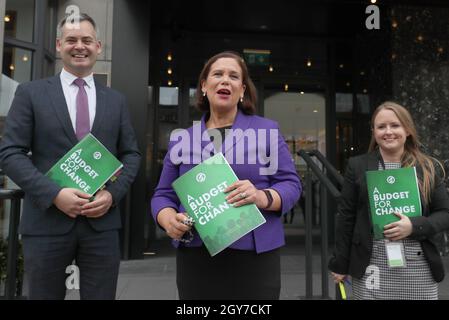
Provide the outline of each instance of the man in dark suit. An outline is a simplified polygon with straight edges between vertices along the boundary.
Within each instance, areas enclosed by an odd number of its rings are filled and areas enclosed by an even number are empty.
[[[118,204],[128,190],[138,171],[140,160],[140,154],[123,95],[94,81],[92,70],[102,46],[97,37],[95,22],[87,14],[81,14],[72,21],[66,17],[59,25],[57,48],[63,63],[63,70],[58,76],[19,85],[6,121],[6,127],[0,146],[0,165],[10,178],[24,190],[25,194],[20,230],[22,234],[26,274],[29,286],[29,299],[64,299],[66,290],[65,284],[66,268],[75,260],[80,272],[80,299],[115,299],[120,257],[118,229],[122,226]],[[115,183],[108,183],[104,189],[96,193],[93,201],[88,201],[90,196],[76,189],[62,188],[45,176],[46,172],[82,138],[90,132],[123,163],[123,169]]]

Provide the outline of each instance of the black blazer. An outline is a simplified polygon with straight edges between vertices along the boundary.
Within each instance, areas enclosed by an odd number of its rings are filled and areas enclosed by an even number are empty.
[[[6,122],[5,130],[0,146],[0,163],[2,168],[11,179],[24,190],[25,194],[20,229],[21,233],[27,235],[59,235],[67,233],[72,227],[75,221],[54,206],[52,202],[62,188],[44,175],[54,164],[78,142],[70,118],[59,75],[49,78],[25,83],[18,86]],[[125,165],[117,180],[105,188],[111,193],[115,204],[124,196],[137,173],[141,157],[129,116],[125,98],[122,94],[95,82],[97,100],[96,107],[96,114],[91,132]],[[113,206],[106,214],[99,218],[87,220],[96,231],[114,230],[121,227],[121,219],[118,206]]]
[[[334,253],[329,262],[329,270],[339,274],[348,274],[357,278],[362,278],[370,261],[373,239],[365,171],[378,169],[379,156],[377,151],[349,159],[348,165],[345,174],[345,179],[336,218],[336,244]],[[423,205],[423,216],[410,218],[413,226],[412,234],[408,238],[420,241],[423,249],[424,254],[429,263],[433,277],[438,283],[444,279],[444,268],[437,247],[432,241],[432,237],[437,233],[449,228],[449,197],[442,179],[436,176],[434,189],[431,194],[431,202],[427,205]],[[422,170],[417,168],[418,179],[422,176]]]

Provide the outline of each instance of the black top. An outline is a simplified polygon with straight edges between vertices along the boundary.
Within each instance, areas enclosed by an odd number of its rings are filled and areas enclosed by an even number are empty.
[[[214,144],[214,146],[216,150],[220,150],[225,138],[229,131],[225,130],[227,129],[231,129],[233,127],[231,126],[226,126],[224,127],[208,129],[207,131],[211,139],[211,140]],[[215,139],[219,137],[222,139]]]

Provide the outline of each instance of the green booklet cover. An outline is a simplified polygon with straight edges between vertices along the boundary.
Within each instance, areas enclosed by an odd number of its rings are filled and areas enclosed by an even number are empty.
[[[45,174],[60,186],[66,188],[76,188],[92,196],[123,167],[122,163],[111,153],[107,149],[106,147],[91,134],[89,133],[57,162],[57,163]]]
[[[374,236],[375,239],[383,239],[384,226],[388,224],[400,220],[393,212],[399,212],[409,217],[420,216],[422,213],[420,196],[415,166],[406,168],[371,171],[366,171],[368,193]]]
[[[194,225],[203,242],[211,255],[213,256],[220,252],[242,237],[267,221],[265,219],[254,203],[235,208],[226,202],[224,190],[233,183],[238,180],[238,178],[222,153],[218,153],[190,170],[174,181],[172,185],[188,215],[194,219],[195,223]]]

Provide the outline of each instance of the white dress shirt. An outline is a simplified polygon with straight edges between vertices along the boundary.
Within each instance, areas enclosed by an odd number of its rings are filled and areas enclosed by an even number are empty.
[[[60,75],[61,82],[63,90],[69,113],[74,131],[76,132],[76,99],[79,89],[77,85],[73,84],[73,81],[78,78],[67,71],[63,68]],[[87,94],[88,99],[89,111],[90,129],[91,129],[94,121],[96,110],[96,91],[93,73],[88,76],[83,78],[86,83],[84,87]]]

